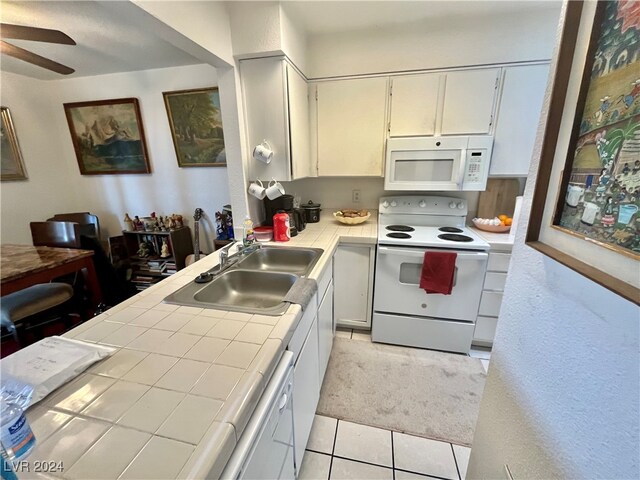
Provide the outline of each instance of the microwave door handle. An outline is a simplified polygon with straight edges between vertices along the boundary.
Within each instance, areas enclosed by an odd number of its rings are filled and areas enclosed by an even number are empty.
[[[463,185],[466,167],[467,155],[467,149],[462,149],[460,153],[460,157],[458,174],[458,178],[456,183],[461,190]]]

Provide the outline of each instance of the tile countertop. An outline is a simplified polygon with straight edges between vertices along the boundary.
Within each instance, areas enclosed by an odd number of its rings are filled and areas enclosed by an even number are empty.
[[[480,230],[472,226],[467,227],[487,242],[493,250],[511,250],[513,246],[515,237],[515,228],[513,228],[507,233],[497,233]]]
[[[37,461],[61,464],[62,468],[47,474],[65,478],[153,478],[158,479],[191,478],[218,477],[228,460],[302,315],[300,305],[291,305],[283,316],[267,316],[164,304],[162,299],[218,263],[218,253],[213,253],[65,334],[70,338],[112,346],[118,349],[112,356],[96,364],[28,410],[27,414],[37,439],[37,447],[27,458],[31,473],[26,466],[18,471],[19,478],[47,478],[32,471]],[[319,279],[340,242],[375,244],[377,239],[377,212],[372,212],[371,218],[363,225],[349,226],[339,224],[330,213],[323,214],[319,223],[311,224],[288,243],[274,245],[319,247],[325,251],[309,277]]]

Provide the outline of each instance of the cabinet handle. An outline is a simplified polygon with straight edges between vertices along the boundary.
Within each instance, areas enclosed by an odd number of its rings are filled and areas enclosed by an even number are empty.
[[[288,401],[288,396],[285,392],[280,399],[278,407],[279,408],[279,412],[282,412],[285,408]]]

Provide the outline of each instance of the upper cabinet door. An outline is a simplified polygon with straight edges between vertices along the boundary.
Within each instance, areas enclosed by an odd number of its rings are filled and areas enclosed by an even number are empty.
[[[308,96],[309,92],[308,85],[306,81],[298,71],[292,65],[286,64],[287,73],[290,139],[290,148],[292,175],[293,179],[308,177],[316,175],[316,166],[311,164],[309,125],[310,117]]]
[[[387,87],[388,81],[387,77],[377,77],[321,82],[317,84],[318,146],[318,176],[383,176],[384,145],[386,121]]]
[[[446,81],[444,103],[441,128],[442,134],[488,134],[491,127],[495,96],[500,70],[499,68],[488,69],[470,70],[450,72],[446,74]]]
[[[286,94],[285,64],[281,57],[244,60],[240,62],[240,66],[247,128],[249,174],[250,180],[260,179],[267,180],[274,178],[281,180],[291,180],[289,148],[288,112]],[[274,153],[270,163],[266,164],[252,158],[253,148],[266,140]]]
[[[512,176],[527,176],[532,154],[545,93],[549,69],[549,64],[507,67],[505,71],[501,97],[497,114],[493,150],[489,175]]]
[[[431,136],[435,134],[436,118],[438,103],[440,82],[445,79],[443,74],[434,73],[430,74],[423,74],[392,77],[391,92],[390,136],[394,137],[411,136]]]

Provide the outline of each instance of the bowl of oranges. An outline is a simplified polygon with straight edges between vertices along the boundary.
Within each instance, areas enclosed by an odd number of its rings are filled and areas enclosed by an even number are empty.
[[[509,232],[512,224],[513,219],[504,214],[502,214],[492,219],[478,218],[473,219],[474,226],[480,230],[496,233],[505,233]]]

